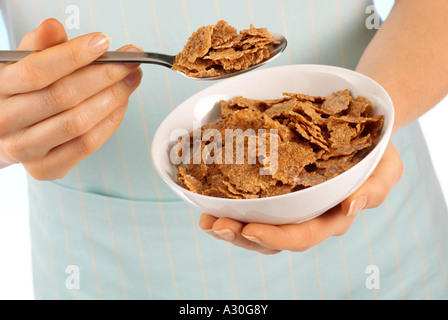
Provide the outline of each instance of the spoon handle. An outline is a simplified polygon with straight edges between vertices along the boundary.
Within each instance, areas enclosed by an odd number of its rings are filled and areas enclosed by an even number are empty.
[[[108,51],[96,60],[95,62],[103,63],[145,63],[161,65],[170,68],[172,67],[175,59],[175,56],[157,53],[148,52],[130,51],[126,52],[114,51]]]
[[[129,51],[108,51],[93,62],[100,63],[147,63],[161,65],[166,67],[171,68],[174,62],[175,56],[149,52]],[[5,62],[16,62],[20,60],[33,53],[33,51],[0,51],[0,63]]]

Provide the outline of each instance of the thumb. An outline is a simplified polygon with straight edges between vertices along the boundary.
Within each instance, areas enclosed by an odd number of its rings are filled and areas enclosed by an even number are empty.
[[[403,164],[399,154],[390,141],[384,154],[377,167],[367,181],[357,190],[354,193],[341,203],[343,212],[349,216],[356,215],[360,210],[378,207],[384,201],[391,190],[397,184],[401,177],[403,172]]]
[[[47,19],[41,23],[38,27],[24,36],[21,43],[18,48],[18,50],[25,50],[38,51],[46,49],[62,43],[68,40],[67,34],[63,26],[60,22],[55,19]]]

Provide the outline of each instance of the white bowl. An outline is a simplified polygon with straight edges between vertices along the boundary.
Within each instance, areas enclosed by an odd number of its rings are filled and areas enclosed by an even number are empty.
[[[286,224],[303,222],[318,216],[338,204],[360,187],[376,167],[384,152],[391,135],[394,118],[394,110],[392,102],[388,94],[378,83],[359,73],[338,67],[319,65],[289,65],[278,67],[262,69],[220,82],[195,94],[172,111],[159,127],[153,139],[152,150],[153,165],[160,176],[181,199],[205,212],[217,217],[227,217],[247,223],[254,222],[273,224]],[[349,89],[353,96],[362,95],[372,102],[375,114],[383,114],[385,118],[379,143],[367,156],[352,168],[332,179],[313,187],[283,195],[265,198],[251,199],[230,199],[206,196],[194,193],[182,187],[177,181],[176,174],[177,170],[170,161],[170,151],[176,140],[182,133],[179,129],[190,131],[200,122],[201,126],[220,119],[219,100],[228,100],[236,96],[258,99],[273,99],[282,97],[283,92],[302,93],[317,96],[325,96],[343,89]]]

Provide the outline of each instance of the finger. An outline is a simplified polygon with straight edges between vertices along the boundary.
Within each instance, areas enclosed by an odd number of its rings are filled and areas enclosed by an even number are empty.
[[[352,223],[355,217],[347,217],[339,205],[320,216],[311,220],[298,224],[282,225],[276,226],[272,225],[252,223],[248,224],[243,228],[242,235],[248,240],[259,245],[272,250],[285,250],[302,252],[322,242],[326,239],[332,236],[338,235],[346,231]]]
[[[211,215],[203,213],[200,217],[199,223],[199,227],[205,232],[210,235],[218,239],[223,240],[222,237],[218,236],[213,230],[213,226],[214,222],[219,218],[217,218]]]
[[[21,50],[34,51],[34,47],[35,35],[40,26],[33,30],[32,30],[23,36],[21,42],[17,48],[17,50]]]
[[[355,215],[365,208],[375,208],[382,204],[393,187],[397,184],[401,177],[403,172],[403,165],[399,153],[391,143],[389,143],[382,158],[374,171],[365,183],[357,190],[345,200],[342,203],[342,210],[347,216]]]
[[[228,218],[216,218],[208,215],[204,215],[201,217],[200,224],[201,229],[205,228],[210,227],[211,222],[214,221],[210,229],[205,229],[208,233],[217,238],[228,242],[238,247],[253,251],[257,251],[264,254],[274,254],[280,252],[277,250],[272,250],[256,243],[245,238],[241,233],[244,227],[244,224],[235,220]]]
[[[46,154],[52,149],[84,134],[89,131],[104,119],[118,107],[124,104],[140,82],[142,77],[142,73],[140,69],[135,69],[128,77],[116,84],[104,90],[76,107],[70,109],[26,129],[24,133],[20,133],[20,139],[9,139],[16,142],[15,148],[16,152],[13,156],[23,161],[37,157],[41,157]]]
[[[24,167],[32,177],[38,180],[54,180],[63,178],[70,170],[101,147],[110,137],[114,133],[121,123],[124,117],[128,104],[125,104],[114,110],[106,119],[102,120],[99,124],[89,131],[81,136],[55,148],[44,158],[40,161],[27,162],[23,163]]]
[[[21,50],[40,51],[67,41],[67,34],[64,28],[60,22],[55,19],[47,19],[41,23],[38,27],[25,35],[22,40],[17,50]]]
[[[137,64],[93,64],[80,69],[59,80],[48,87],[38,91],[20,94],[9,98],[7,102],[2,106],[2,117],[3,121],[0,125],[0,135],[4,135],[32,125],[75,106],[87,99],[127,77],[127,76],[140,65]],[[129,45],[118,50],[122,51],[135,51],[142,50],[138,47]],[[8,121],[8,119],[14,119],[14,121]]]
[[[54,19],[48,19],[44,21],[34,30],[25,35],[17,50],[23,50],[40,51],[65,42],[68,40],[66,31],[62,25],[58,20]]]
[[[206,232],[209,233],[213,232],[213,225],[217,218],[211,215],[203,213],[200,217],[199,223],[198,224],[201,229]]]
[[[40,24],[39,27],[26,34],[23,38],[17,50],[21,50],[36,51],[43,50],[48,48],[62,43],[67,41],[67,34],[61,24],[57,20],[53,19],[47,19]],[[6,64],[1,64],[0,69],[4,69],[8,65],[13,63]],[[0,95],[4,96],[7,95],[0,91]]]
[[[46,87],[65,76],[89,64],[105,52],[110,44],[110,39],[107,35],[100,33],[94,33],[82,36],[42,51],[33,53],[16,63],[4,66],[1,79],[2,84],[1,93],[4,95],[10,95],[39,90]]]

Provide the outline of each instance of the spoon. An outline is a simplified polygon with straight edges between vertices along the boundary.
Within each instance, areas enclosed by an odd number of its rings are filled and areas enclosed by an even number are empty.
[[[170,55],[148,52],[131,52],[109,51],[104,54],[94,61],[96,63],[144,63],[160,65],[172,69],[176,55]],[[280,34],[272,32],[273,40],[279,42],[279,44],[273,44],[269,58],[246,69],[235,71],[231,73],[217,76],[197,78],[186,76],[182,71],[176,71],[188,78],[199,80],[219,80],[231,77],[250,71],[263,65],[277,57],[281,53],[284,51],[287,45],[287,41],[285,37]],[[0,63],[9,62],[16,62],[33,53],[33,51],[0,51]]]

